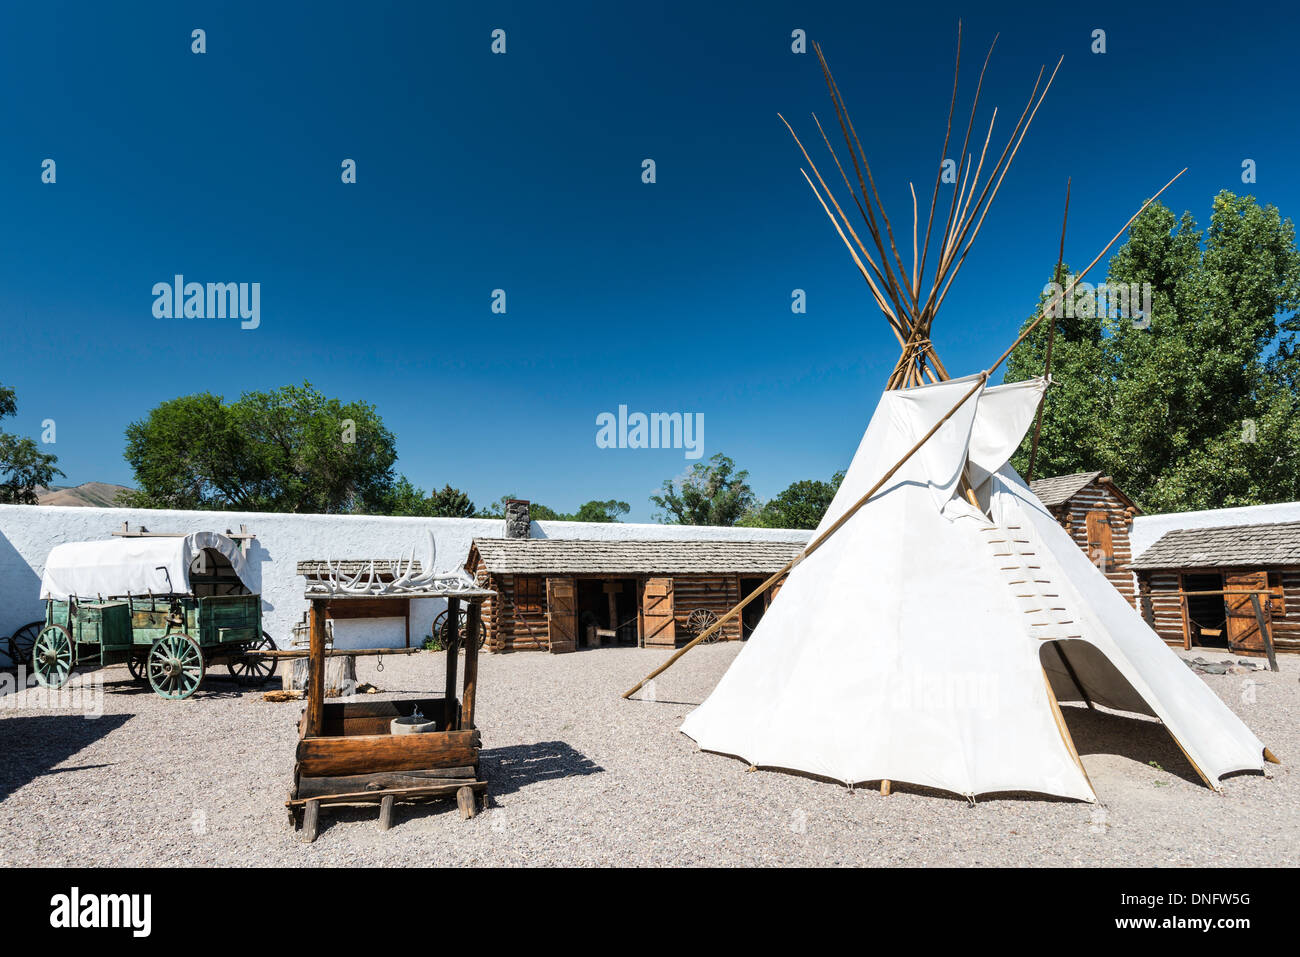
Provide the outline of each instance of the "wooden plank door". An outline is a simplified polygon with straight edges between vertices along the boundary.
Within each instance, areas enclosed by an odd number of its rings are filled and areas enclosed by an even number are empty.
[[[1095,510],[1085,513],[1087,548],[1089,559],[1104,573],[1112,572],[1114,555],[1109,513],[1103,510]]]
[[[1264,652],[1264,646],[1250,594],[1232,594],[1236,592],[1262,591],[1268,588],[1267,573],[1263,571],[1245,572],[1226,572],[1224,576],[1225,601],[1227,620],[1226,629],[1230,650]],[[1266,596],[1257,596],[1267,625],[1269,621],[1269,603]]]
[[[674,608],[673,582],[671,578],[648,578],[644,583],[642,593],[642,616],[644,620],[644,645],[648,647],[655,646],[673,647],[676,642]]]
[[[573,578],[550,578],[546,580],[548,631],[548,642],[551,653],[566,653],[576,650],[577,617],[576,608],[576,586]]]

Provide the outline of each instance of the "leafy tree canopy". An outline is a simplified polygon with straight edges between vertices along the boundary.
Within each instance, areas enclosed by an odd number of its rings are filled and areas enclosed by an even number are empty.
[[[728,526],[735,525],[755,504],[756,498],[749,484],[747,470],[736,471],[734,461],[721,453],[716,453],[705,463],[695,463],[685,475],[675,480],[664,480],[660,494],[651,494],[650,501],[663,511],[656,518],[670,524]]]
[[[772,499],[747,513],[737,524],[752,527],[799,529],[816,529],[844,479],[844,471],[834,473],[830,482],[818,480],[797,480]]]
[[[630,511],[629,503],[613,500],[601,501],[593,500],[581,505],[575,513],[562,513],[542,503],[530,502],[530,516],[532,520],[546,520],[596,522],[612,523],[621,521],[620,516]],[[502,497],[491,506],[477,513],[477,517],[490,518],[504,518],[506,501],[520,497],[511,493]]]
[[[386,514],[401,516],[444,517],[468,518],[476,515],[477,509],[466,493],[447,484],[440,490],[432,489],[427,496],[403,474],[394,484],[385,507]]]
[[[1046,399],[1035,476],[1103,469],[1148,512],[1192,510],[1300,499],[1300,360],[1296,340],[1300,302],[1300,260],[1292,221],[1251,198],[1224,191],[1215,196],[1208,232],[1200,230],[1189,212],[1179,217],[1157,202],[1133,223],[1127,241],[1109,263],[1108,288],[1120,283],[1151,283],[1151,311],[1144,319],[1098,315],[1086,308],[1056,319],[1051,388]],[[1048,325],[1045,320],[1009,358],[1007,381],[1042,373]],[[1012,462],[1022,471],[1028,466],[1029,436]]]
[[[57,458],[54,454],[42,452],[33,438],[21,437],[0,431],[0,504],[37,504],[36,487],[49,486],[56,475],[61,477],[65,474],[56,467]],[[0,385],[0,420],[12,416],[17,412],[16,394],[13,389]]]
[[[125,457],[134,470],[139,490],[127,497],[130,504],[142,507],[212,509],[237,508],[264,511],[326,513],[384,511],[393,490],[394,439],[371,404],[327,398],[306,383],[269,392],[248,392],[232,403],[206,392],[163,402],[143,419],[128,426]]]

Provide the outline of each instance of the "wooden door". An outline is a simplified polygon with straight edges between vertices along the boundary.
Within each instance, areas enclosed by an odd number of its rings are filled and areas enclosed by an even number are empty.
[[[674,646],[676,642],[675,629],[673,588],[673,579],[665,578],[648,578],[644,583],[642,593],[642,617],[644,621],[643,633],[645,646]]]
[[[1103,510],[1094,510],[1086,513],[1086,534],[1089,558],[1104,573],[1111,572],[1113,565],[1113,544],[1108,512]]]
[[[1224,576],[1225,602],[1227,621],[1227,637],[1230,650],[1264,652],[1264,644],[1250,594],[1232,594],[1238,592],[1262,591],[1268,588],[1267,573],[1263,571],[1245,572],[1226,572]],[[1269,624],[1269,603],[1267,595],[1257,595],[1266,626]]]
[[[576,608],[576,587],[573,578],[548,578],[546,582],[548,631],[548,642],[551,653],[573,652],[576,648],[577,617]]]

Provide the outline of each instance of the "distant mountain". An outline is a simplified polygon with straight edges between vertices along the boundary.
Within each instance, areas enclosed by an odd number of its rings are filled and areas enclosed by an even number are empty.
[[[133,490],[121,485],[97,482],[88,482],[74,487],[40,487],[36,488],[39,504],[44,505],[102,507],[114,507],[119,493]]]

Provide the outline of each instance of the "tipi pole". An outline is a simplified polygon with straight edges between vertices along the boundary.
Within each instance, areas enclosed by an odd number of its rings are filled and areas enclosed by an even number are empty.
[[[1065,297],[1097,263],[1140,215],[1187,170],[1184,168],[1142,205],[1088,265],[1085,269],[1072,279],[1067,289],[1061,291],[1049,305],[1054,306],[1063,301]],[[1017,338],[989,369],[987,374],[991,375],[1025,339],[1047,314],[1047,307],[1038,316]]]
[[[622,695],[624,699],[629,698],[657,676],[665,671],[692,648],[719,630],[725,623],[734,618],[752,601],[817,549],[851,518],[967,401],[981,389],[987,380],[989,373],[981,373],[974,384],[948,412],[893,466],[882,477],[874,486],[799,554],[750,593],[728,612],[673,655],[663,664]]]
[[[1026,483],[1032,482],[1036,460],[1046,396],[1044,391],[1037,410],[1028,466],[1025,478]],[[1057,266],[1054,273],[1054,284],[1060,289],[1063,278],[1064,250],[1070,193],[1071,180],[1067,177],[1067,189]],[[1045,353],[1044,378],[1050,381],[1053,342],[1057,324],[1053,322],[1049,327]]]
[[[1095,789],[1085,768],[1066,724],[1057,699],[1045,669],[1042,672],[1047,695],[1058,731],[1073,761],[1083,776],[1093,796],[1094,802],[1098,801]]]

